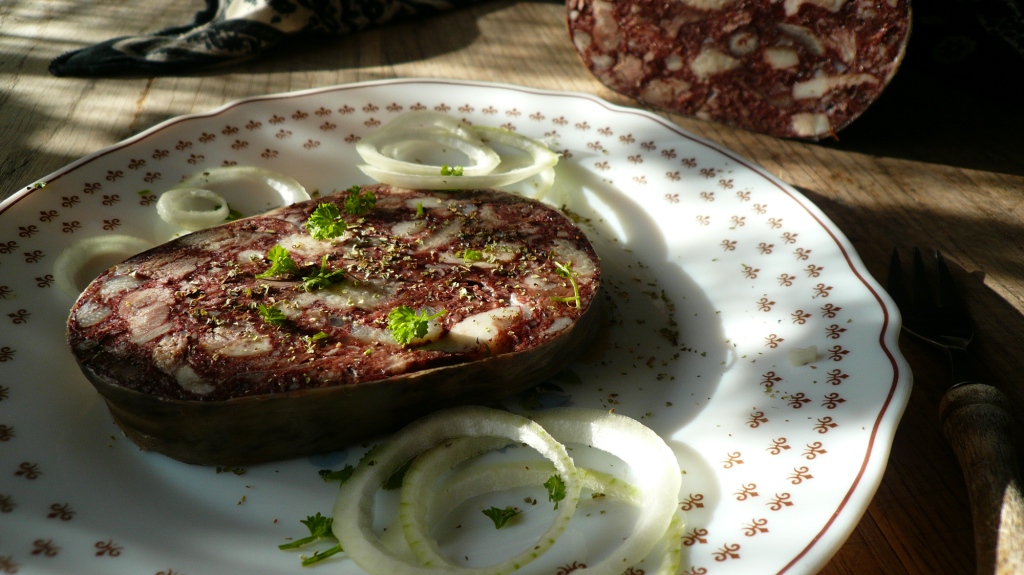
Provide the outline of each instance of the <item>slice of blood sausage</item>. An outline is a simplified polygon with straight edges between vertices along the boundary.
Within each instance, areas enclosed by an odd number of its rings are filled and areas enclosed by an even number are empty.
[[[910,30],[910,0],[567,0],[568,26],[571,38],[584,64],[607,87],[654,109],[719,122],[774,136],[815,140],[834,134],[858,117],[876,100],[895,73],[905,53]]]

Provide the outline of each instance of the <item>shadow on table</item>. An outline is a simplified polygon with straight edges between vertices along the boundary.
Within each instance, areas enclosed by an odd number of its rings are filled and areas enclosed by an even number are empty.
[[[1024,104],[1019,85],[1024,75],[1024,55],[1016,53],[1004,40],[983,31],[972,10],[956,0],[935,0],[914,4],[913,30],[905,59],[893,80],[878,100],[858,119],[840,133],[837,141],[823,142],[823,146],[840,150],[1009,174],[1024,175],[1024,141],[1019,137],[1024,131]]]
[[[415,61],[423,61],[463,49],[478,39],[480,32],[477,22],[488,14],[506,8],[510,3],[505,1],[495,2],[482,1],[477,5],[454,9],[414,20],[399,20],[351,34],[338,36],[298,37],[287,40],[274,49],[274,53],[228,69],[235,72],[260,73],[311,71],[350,70],[370,65],[376,66],[384,64],[393,66]],[[458,35],[451,33],[452,28],[459,29]]]

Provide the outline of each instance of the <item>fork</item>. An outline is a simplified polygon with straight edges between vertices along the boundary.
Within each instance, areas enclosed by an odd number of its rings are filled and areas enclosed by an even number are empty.
[[[907,288],[898,249],[894,249],[890,264],[888,290],[901,312],[905,331],[946,350],[950,360],[952,384],[945,393],[940,404],[939,416],[944,436],[956,455],[966,482],[974,527],[977,574],[1024,573],[1024,500],[1012,435],[1012,418],[1007,398],[1000,390],[979,380],[976,376],[968,348],[974,334],[970,316],[941,253],[935,252],[935,266],[938,286],[936,299],[920,249],[913,248],[912,290]]]

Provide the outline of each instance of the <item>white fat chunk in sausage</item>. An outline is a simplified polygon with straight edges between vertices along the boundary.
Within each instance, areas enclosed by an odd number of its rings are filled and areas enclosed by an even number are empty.
[[[448,222],[441,228],[424,240],[417,250],[419,252],[431,251],[444,246],[452,242],[456,239],[458,233],[462,228],[462,223],[461,219],[453,219]]]
[[[631,54],[627,54],[620,59],[614,68],[614,74],[623,82],[627,84],[631,84],[640,80],[644,73],[644,66],[642,61],[637,57]]]
[[[351,308],[372,309],[387,304],[391,297],[392,292],[384,290],[383,286],[368,282],[353,283],[343,282],[329,287],[308,292],[299,292],[288,305],[281,306],[282,313],[290,319],[297,317],[306,309],[317,303],[324,307],[337,310],[346,310]]]
[[[663,19],[659,22],[659,26],[666,37],[670,38],[674,38],[678,36],[680,30],[684,25],[698,22],[704,19],[702,14],[684,13],[685,14],[676,15],[670,20]]]
[[[264,259],[264,253],[258,250],[248,249],[250,250],[243,250],[238,253],[235,260],[239,263],[250,263]]]
[[[152,352],[152,356],[154,360],[154,365],[163,372],[173,375],[185,356],[189,340],[187,335],[181,332],[173,332],[161,338],[153,347]]]
[[[411,220],[409,221],[402,221],[395,224],[391,227],[391,234],[395,237],[406,237],[414,235],[423,231],[426,226],[426,220]]]
[[[113,311],[109,308],[98,304],[92,301],[87,301],[75,311],[75,320],[80,328],[88,328],[98,324],[106,319]]]
[[[173,294],[170,289],[158,288],[151,288],[128,294],[122,301],[118,310],[119,315],[126,320],[130,333],[130,341],[137,344],[146,343],[171,330],[173,326],[168,320],[170,305],[173,301]]]
[[[785,12],[787,16],[792,16],[798,13],[801,7],[805,4],[825,9],[833,13],[837,13],[848,0],[785,0],[784,6]]]
[[[848,30],[835,30],[827,40],[828,44],[833,47],[840,57],[846,64],[851,66],[855,64],[858,44],[855,32],[847,29]]]
[[[816,56],[822,56],[825,52],[825,48],[820,38],[810,29],[802,26],[784,23],[778,23],[776,26],[780,31],[794,39],[804,46]]]
[[[105,298],[125,292],[140,286],[143,282],[129,275],[115,275],[106,280],[99,289],[97,293],[99,296]]]
[[[615,13],[613,3],[603,0],[593,2],[592,11],[594,19],[593,40],[599,50],[606,53],[617,51],[621,41],[621,33]]]
[[[199,242],[202,248],[209,252],[216,253],[229,249],[243,246],[250,245],[260,237],[266,235],[261,233],[253,233],[242,230],[222,230],[218,228],[211,228],[210,232],[217,230],[218,233],[212,234],[206,238],[199,238],[204,241]]]
[[[141,271],[152,278],[156,279],[179,280],[199,269],[204,269],[210,261],[210,258],[183,257],[172,254],[168,254],[164,256],[155,258],[143,264]]]
[[[568,261],[572,263],[572,269],[577,275],[580,280],[588,280],[592,278],[596,271],[597,267],[594,261],[584,252],[580,250],[570,242],[562,240],[553,240],[552,253],[555,261],[563,264]]]
[[[743,31],[732,35],[729,39],[729,49],[731,53],[737,56],[745,56],[750,54],[756,50],[759,44],[759,40],[757,36],[751,32],[747,31]]]
[[[675,101],[679,96],[689,94],[690,84],[680,79],[672,78],[658,78],[650,82],[645,86],[641,95],[641,99],[646,103],[657,106],[669,104]]]
[[[474,267],[484,269],[492,269],[497,267],[497,264],[486,259],[478,260],[465,259],[463,252],[456,253],[451,251],[446,251],[439,254],[438,259],[440,263],[452,264],[458,266]]]
[[[740,61],[724,53],[713,48],[706,48],[692,60],[690,66],[691,70],[695,76],[701,79],[706,79],[711,76],[732,70],[739,66]]]
[[[766,48],[763,53],[764,60],[771,66],[776,69],[787,69],[796,67],[799,63],[799,56],[797,52],[794,48],[785,46]]]
[[[543,332],[544,335],[548,335],[562,331],[571,326],[573,322],[572,319],[566,316],[560,316],[555,318],[551,325]]]
[[[246,357],[264,354],[270,352],[272,348],[269,338],[262,337],[248,322],[243,324],[217,326],[211,331],[203,333],[199,340],[200,346],[212,353],[232,357]]]
[[[302,264],[301,259],[309,259],[319,262],[322,256],[333,253],[336,250],[330,241],[323,241],[317,240],[303,233],[298,233],[285,236],[278,242],[280,246],[288,250],[291,256],[298,264]]]
[[[829,76],[823,76],[800,82],[793,83],[793,97],[797,99],[820,98],[826,94],[831,90],[838,87],[845,87],[868,83],[869,84],[877,83],[877,79],[873,76],[869,74],[845,74],[847,75]]]
[[[591,63],[595,70],[606,70],[612,67],[616,63],[616,58],[610,55],[594,54],[591,58]]]
[[[226,240],[230,240],[233,234],[228,230],[218,227],[214,227],[205,229],[184,235],[179,238],[179,244],[189,246],[198,246],[205,247],[209,245],[215,245]]]
[[[189,392],[199,395],[206,395],[215,390],[215,387],[209,383],[192,369],[189,365],[184,365],[175,372],[175,379],[179,386]]]
[[[496,347],[497,342],[511,323],[522,317],[522,310],[518,307],[509,306],[494,309],[472,315],[453,325],[444,337],[429,345],[428,348],[450,352],[467,352],[477,350],[485,346],[493,351]]]
[[[353,323],[350,334],[352,338],[360,342],[368,344],[379,343],[393,345],[397,345],[397,343],[387,330],[366,325],[359,323]]]
[[[829,119],[826,114],[818,113],[798,113],[791,116],[791,128],[794,134],[800,137],[809,137],[818,136],[831,132],[831,127]]]

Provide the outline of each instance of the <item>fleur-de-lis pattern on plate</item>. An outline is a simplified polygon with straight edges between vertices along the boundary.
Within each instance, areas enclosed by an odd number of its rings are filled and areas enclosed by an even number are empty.
[[[836,518],[856,520],[844,507],[864,503],[871,480],[861,475],[891,436],[868,439],[862,429],[890,429],[910,384],[886,338],[892,319],[842,235],[806,198],[738,156],[694,138],[662,118],[580,96],[443,80],[407,80],[343,86],[236,103],[215,113],[181,118],[62,171],[59,178],[25,188],[24,199],[0,207],[0,360],[0,435],[6,479],[0,498],[0,527],[45,492],[50,507],[35,511],[51,518],[24,548],[0,554],[0,572],[31,572],[38,562],[71,561],[87,566],[83,574],[104,573],[128,556],[146,563],[142,534],[95,530],[94,517],[125,511],[99,507],[88,488],[61,479],[82,474],[113,479],[100,460],[76,459],[76,453],[110,453],[126,462],[142,456],[105,416],[82,424],[55,419],[38,395],[69,402],[68,385],[89,386],[76,367],[51,350],[63,347],[64,319],[52,310],[71,307],[56,288],[52,263],[71,242],[102,234],[154,235],[158,195],[186,176],[214,166],[254,165],[288,174],[322,195],[367,180],[357,169],[356,143],[403,112],[428,110],[450,113],[468,125],[499,126],[547,142],[560,157],[563,199],[601,254],[617,322],[612,338],[620,337],[599,369],[583,361],[572,366],[582,383],[558,388],[575,403],[615,410],[672,433],[704,462],[680,460],[685,472],[679,510],[687,514],[683,573],[717,575],[776,572],[822,540],[819,527]],[[284,481],[311,492],[322,482],[308,461],[276,464],[274,480],[218,475],[211,501],[229,515],[236,513],[239,492]],[[150,517],[153,538],[192,536],[178,517]],[[789,363],[789,350],[814,345],[818,358],[806,366]],[[147,572],[166,575],[186,573],[153,558]],[[565,574],[582,569],[588,558],[568,557],[561,564]],[[256,559],[278,551],[262,545],[238,550]],[[211,484],[202,470],[181,470],[196,484]],[[253,522],[298,521],[299,517],[252,517]],[[52,451],[73,435],[77,450]],[[90,536],[85,546],[69,544],[84,533]],[[145,474],[116,481],[152,481]],[[283,496],[267,488],[262,497]]]

